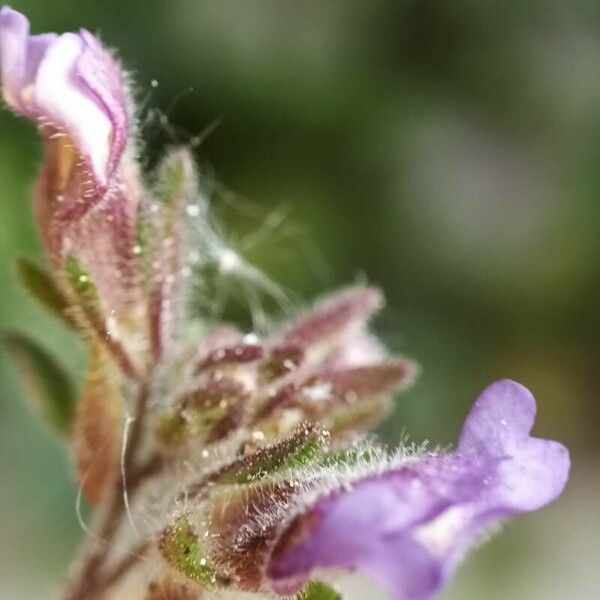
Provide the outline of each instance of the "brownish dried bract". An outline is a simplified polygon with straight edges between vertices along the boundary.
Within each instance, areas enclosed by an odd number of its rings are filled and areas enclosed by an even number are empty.
[[[201,600],[200,591],[189,586],[181,583],[169,577],[165,577],[161,582],[153,582],[149,585],[145,600]]]
[[[88,374],[80,392],[74,430],[74,452],[78,477],[85,498],[92,504],[100,504],[118,471],[121,438],[122,400],[118,384],[101,347],[92,346]]]

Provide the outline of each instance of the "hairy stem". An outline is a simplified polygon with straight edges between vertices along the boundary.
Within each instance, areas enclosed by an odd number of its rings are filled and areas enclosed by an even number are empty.
[[[101,572],[112,550],[115,537],[122,522],[125,511],[125,494],[132,497],[143,481],[156,472],[157,457],[155,457],[137,468],[136,464],[143,432],[149,396],[149,385],[142,382],[139,391],[134,418],[127,445],[124,449],[123,462],[121,476],[116,479],[107,505],[95,528],[94,533],[83,548],[75,576],[61,596],[61,600],[93,600],[99,597],[136,562],[132,560],[128,560],[121,564],[119,570],[110,577],[101,577]]]
[[[114,566],[101,577],[99,587],[104,590],[108,590],[118,582],[123,576],[127,574],[132,567],[141,559],[142,559],[149,549],[151,545],[150,540],[144,540],[126,553]]]

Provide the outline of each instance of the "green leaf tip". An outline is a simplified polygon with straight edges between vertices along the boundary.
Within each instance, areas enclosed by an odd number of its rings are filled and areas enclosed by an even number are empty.
[[[0,336],[2,343],[14,360],[20,372],[25,387],[35,411],[56,430],[62,434],[70,433],[75,413],[76,395],[71,380],[54,358],[32,340],[17,332],[3,332]]]
[[[180,514],[173,523],[163,530],[159,542],[159,549],[162,555],[172,567],[192,581],[208,586],[227,586],[231,581],[229,577],[218,572],[208,564],[207,560],[203,555],[203,549],[198,535],[190,523],[188,517]]]
[[[79,330],[85,330],[89,327],[97,333],[101,340],[105,337],[106,318],[103,306],[94,281],[89,271],[83,262],[73,254],[66,257],[64,264],[64,275],[74,295],[73,302],[80,312],[80,318],[76,320],[79,324]]]
[[[312,580],[305,587],[298,595],[296,600],[342,600],[342,595],[330,586],[320,581]]]
[[[18,259],[16,265],[18,277],[26,290],[43,306],[66,323],[71,328],[76,327],[68,312],[69,304],[67,300],[50,275],[47,271],[28,258],[23,257]]]

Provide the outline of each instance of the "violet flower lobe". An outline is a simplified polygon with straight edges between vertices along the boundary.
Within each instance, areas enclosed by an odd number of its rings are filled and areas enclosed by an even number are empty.
[[[426,600],[439,590],[473,541],[491,525],[509,516],[538,509],[555,499],[563,490],[568,477],[569,459],[567,450],[560,443],[529,437],[536,411],[534,399],[527,389],[517,383],[506,380],[491,385],[479,397],[465,422],[456,452],[418,459],[398,468],[359,481],[349,490],[339,491],[319,501],[286,531],[272,555],[267,572],[276,590],[287,591],[296,588],[315,570],[327,568],[359,570],[374,578],[397,600]]]
[[[68,136],[87,165],[91,174],[99,186],[105,187],[123,151],[127,136],[128,120],[125,87],[121,70],[112,57],[92,34],[83,29],[78,33],[29,35],[29,20],[23,15],[6,6],[0,10],[0,72],[3,98],[13,110],[35,121],[52,133],[61,132]]]

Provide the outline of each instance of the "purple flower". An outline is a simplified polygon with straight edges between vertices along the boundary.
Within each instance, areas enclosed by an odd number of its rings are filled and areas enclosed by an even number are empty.
[[[473,541],[492,524],[517,513],[538,509],[555,499],[562,491],[566,483],[570,464],[567,450],[560,443],[529,437],[536,411],[535,400],[527,389],[515,382],[504,380],[491,385],[478,398],[465,423],[456,452],[418,459],[397,469],[362,480],[348,490],[341,491],[321,500],[287,530],[275,549],[268,566],[268,574],[275,589],[283,592],[295,589],[316,568],[337,568],[363,571],[375,579],[397,600],[426,600],[441,588]]]
[[[94,36],[84,29],[78,33],[29,35],[29,22],[25,16],[5,6],[0,11],[0,75],[3,98],[13,110],[39,123],[48,137],[66,134],[87,166],[89,173],[98,187],[106,188],[109,179],[117,164],[125,146],[128,130],[127,101],[122,71],[113,58]]]

